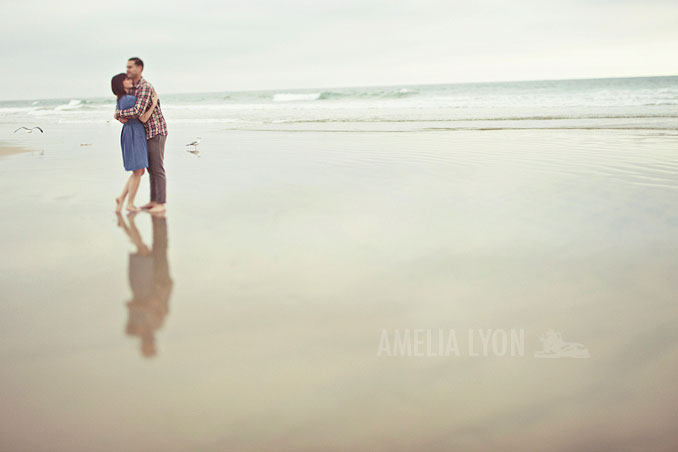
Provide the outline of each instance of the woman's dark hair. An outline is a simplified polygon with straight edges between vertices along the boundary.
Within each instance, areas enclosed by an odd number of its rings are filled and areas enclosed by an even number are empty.
[[[127,73],[121,73],[114,76],[111,81],[111,85],[112,91],[117,97],[119,99],[126,94],[123,85],[123,81],[128,78]]]

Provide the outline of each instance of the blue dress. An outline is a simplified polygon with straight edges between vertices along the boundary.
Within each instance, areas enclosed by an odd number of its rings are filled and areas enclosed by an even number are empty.
[[[148,167],[148,148],[144,124],[136,118],[127,121],[123,126],[121,134],[121,144],[124,167],[126,171],[130,171]],[[137,97],[126,93],[122,98],[118,99],[117,104],[117,108],[122,110],[134,107]]]

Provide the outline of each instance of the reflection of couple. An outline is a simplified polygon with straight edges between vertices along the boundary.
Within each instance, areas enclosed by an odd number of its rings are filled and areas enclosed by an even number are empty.
[[[129,254],[129,283],[134,297],[127,303],[128,315],[128,321],[126,327],[126,333],[131,336],[138,336],[141,340],[141,351],[144,356],[149,357],[156,355],[155,336],[155,331],[161,328],[169,311],[169,300],[173,284],[169,271],[167,252],[167,223],[164,217],[155,215],[151,216],[153,228],[152,248],[150,250],[143,241],[134,221],[135,213],[128,214],[129,227],[118,212],[118,224],[126,233],[137,248],[135,252]]]
[[[128,60],[126,71],[113,77],[111,83],[113,93],[118,97],[114,117],[122,123],[121,141],[124,169],[132,172],[124,186],[121,195],[116,198],[116,212],[120,212],[127,196],[126,210],[137,211],[134,201],[141,178],[146,168],[148,168],[150,183],[150,202],[141,207],[152,213],[161,213],[165,211],[166,193],[166,179],[164,165],[164,147],[168,132],[166,123],[160,107],[157,94],[151,85],[141,76],[144,66],[141,59],[135,57]]]

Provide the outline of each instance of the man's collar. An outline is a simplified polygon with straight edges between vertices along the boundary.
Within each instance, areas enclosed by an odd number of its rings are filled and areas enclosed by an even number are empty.
[[[141,76],[137,83],[133,84],[133,88],[137,88],[142,81],[144,81],[144,78],[142,77]]]

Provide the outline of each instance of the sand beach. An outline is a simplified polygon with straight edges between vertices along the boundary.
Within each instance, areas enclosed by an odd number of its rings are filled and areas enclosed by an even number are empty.
[[[29,150],[24,148],[7,145],[0,142],[0,157],[2,157],[15,154],[24,152],[28,152]]]
[[[113,200],[123,183],[119,124],[111,120],[110,101],[102,107],[47,108],[6,114],[0,123],[3,157],[0,161],[0,250],[0,359],[0,436],[5,450],[546,450],[622,449],[642,438],[643,449],[668,450],[678,444],[675,428],[678,291],[678,133],[674,107],[593,105],[584,116],[575,106],[555,105],[499,112],[477,104],[462,114],[436,105],[412,107],[417,95],[399,94],[404,101],[396,112],[391,99],[366,106],[303,98],[281,101],[221,105],[169,97],[163,106],[170,130],[167,143],[168,209],[164,219],[144,214],[116,217]],[[43,126],[45,134],[11,134],[25,123]],[[188,153],[185,144],[200,136],[199,154]],[[138,199],[148,198],[148,180],[143,178]],[[455,336],[458,353],[441,353]],[[4,156],[20,146],[34,151]]]

